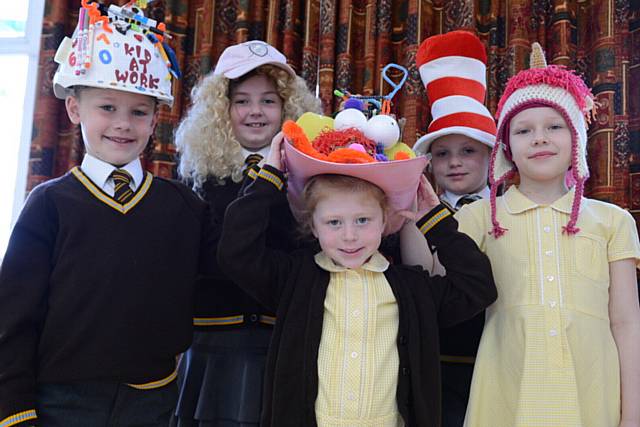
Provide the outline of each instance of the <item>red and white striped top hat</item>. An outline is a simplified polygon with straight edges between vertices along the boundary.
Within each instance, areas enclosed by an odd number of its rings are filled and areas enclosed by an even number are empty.
[[[486,89],[486,65],[487,57],[484,45],[474,34],[466,31],[453,31],[448,33],[430,37],[423,41],[418,50],[416,57],[417,66],[424,84],[431,107],[432,120],[425,135],[418,140],[414,146],[414,151],[421,154],[429,152],[431,143],[439,137],[451,134],[463,134],[492,148],[495,144],[496,126],[494,119],[484,104]]]

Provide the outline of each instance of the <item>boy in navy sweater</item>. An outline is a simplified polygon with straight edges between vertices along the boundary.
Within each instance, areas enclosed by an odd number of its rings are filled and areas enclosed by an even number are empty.
[[[166,425],[176,402],[175,357],[189,346],[192,334],[192,293],[196,276],[215,255],[208,228],[207,207],[182,184],[155,177],[142,169],[139,157],[153,133],[158,115],[158,103],[172,105],[171,75],[178,72],[167,64],[165,47],[158,38],[163,32],[134,7],[101,9],[95,3],[81,7],[75,39],[64,39],[55,58],[61,64],[54,78],[54,90],[57,97],[64,98],[70,120],[81,127],[86,153],[81,166],[33,189],[15,226],[0,272],[0,426],[5,427],[21,425],[72,426]],[[139,25],[131,25],[130,14],[138,15]]]

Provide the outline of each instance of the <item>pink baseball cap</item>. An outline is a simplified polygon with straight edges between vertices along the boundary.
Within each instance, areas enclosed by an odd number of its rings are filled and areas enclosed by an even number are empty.
[[[293,69],[287,64],[285,56],[274,47],[262,41],[257,40],[253,40],[228,47],[224,50],[219,58],[214,71],[214,75],[222,75],[229,79],[235,79],[263,65],[272,65],[280,68],[284,70],[294,78],[296,75]]]

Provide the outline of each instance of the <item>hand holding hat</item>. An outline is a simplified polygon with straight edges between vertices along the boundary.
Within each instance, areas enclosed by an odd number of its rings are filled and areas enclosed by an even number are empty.
[[[285,135],[282,131],[276,134],[272,140],[269,153],[264,163],[282,171],[284,170],[284,158],[283,143]]]

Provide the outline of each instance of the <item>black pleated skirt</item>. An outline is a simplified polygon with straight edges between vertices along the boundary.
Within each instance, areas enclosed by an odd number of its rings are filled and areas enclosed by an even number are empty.
[[[259,425],[262,398],[263,381],[266,356],[272,329],[265,327],[234,330],[195,332],[192,346],[183,356],[180,362],[178,372],[178,383],[180,390],[175,416],[171,423],[172,427],[255,427]]]

